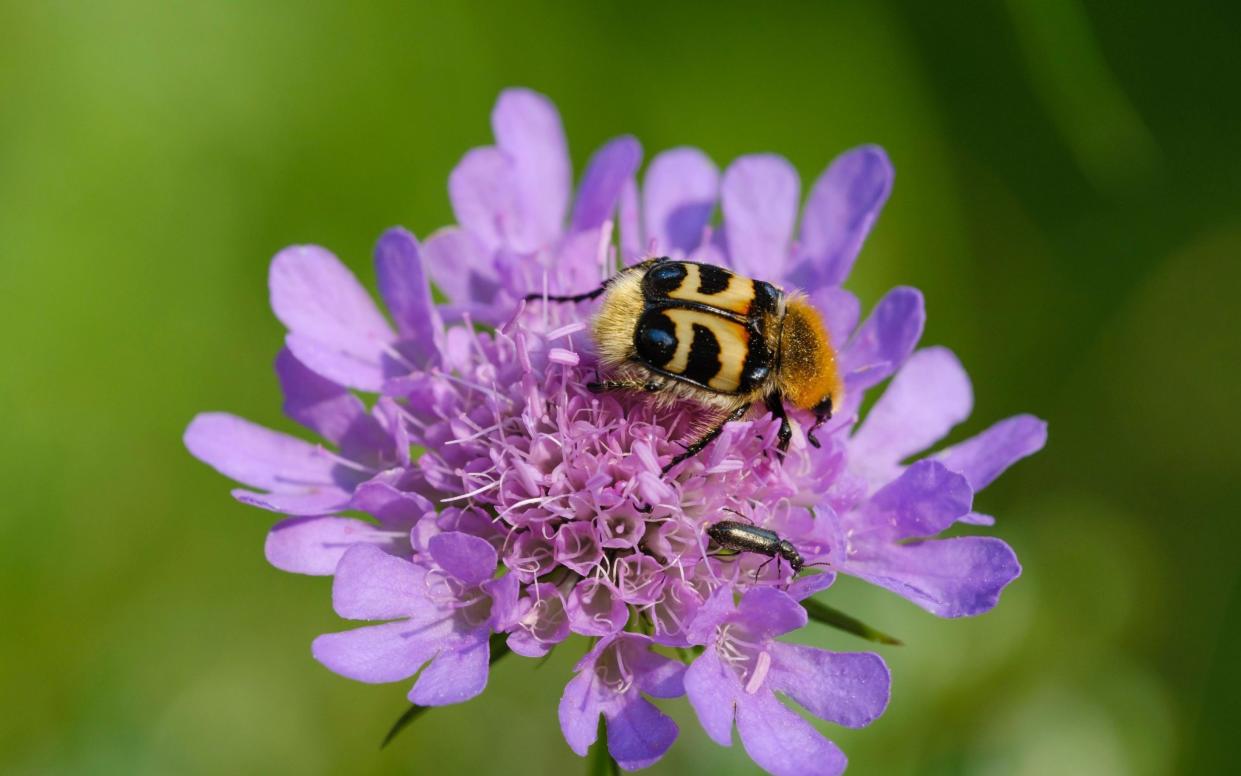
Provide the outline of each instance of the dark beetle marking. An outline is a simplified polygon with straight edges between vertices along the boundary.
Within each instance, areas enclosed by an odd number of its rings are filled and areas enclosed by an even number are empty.
[[[654,366],[662,366],[672,359],[677,349],[676,329],[672,320],[661,312],[656,310],[642,314],[634,334],[634,346],[638,356],[641,360]]]
[[[692,324],[693,337],[684,374],[687,378],[706,385],[721,370],[721,347],[714,334],[709,328],[697,323]]]
[[[773,285],[765,281],[753,280],[754,298],[751,304],[750,317],[760,317],[766,314],[776,312],[778,307],[781,294]]]
[[[699,283],[697,293],[705,295],[712,295],[724,292],[728,287],[733,274],[714,265],[701,264],[697,266],[699,271]]]
[[[678,262],[674,263],[661,263],[647,270],[644,279],[647,294],[662,297],[666,297],[672,292],[679,288],[687,275],[687,271],[683,263]]]

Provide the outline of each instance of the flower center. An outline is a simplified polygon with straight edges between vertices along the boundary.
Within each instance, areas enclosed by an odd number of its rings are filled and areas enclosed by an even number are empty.
[[[771,665],[771,654],[764,649],[765,641],[757,639],[745,628],[734,623],[729,623],[720,627],[717,631],[716,649],[721,659],[737,676],[747,693],[753,694],[761,687],[769,672]]]
[[[481,587],[467,584],[456,578],[450,576],[440,569],[431,569],[426,573],[425,580],[428,599],[440,609],[451,610],[457,623],[468,630],[484,624],[490,619],[493,602],[491,598]]]
[[[604,649],[595,663],[594,672],[599,681],[612,692],[619,695],[625,693],[633,686],[634,676],[627,663],[620,640],[616,640]]]

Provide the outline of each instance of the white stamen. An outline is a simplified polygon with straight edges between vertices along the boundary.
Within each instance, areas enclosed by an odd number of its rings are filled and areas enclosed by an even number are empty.
[[[769,672],[772,662],[770,655],[767,651],[762,651],[757,657],[754,672],[745,686],[745,690],[747,694],[754,694],[762,685]]]
[[[493,481],[475,490],[457,496],[441,499],[440,503],[447,503],[467,499],[497,487],[501,484],[503,478]]]
[[[545,336],[548,341],[554,340],[574,334],[586,329],[586,325],[580,322],[575,322],[560,327],[550,332]]]

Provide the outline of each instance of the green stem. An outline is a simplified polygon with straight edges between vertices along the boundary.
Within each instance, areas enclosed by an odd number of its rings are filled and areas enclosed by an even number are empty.
[[[404,729],[431,707],[422,706],[412,703],[409,708],[396,720],[382,741],[380,748],[384,748]],[[490,641],[490,665],[494,665],[499,660],[511,651],[506,642],[504,634],[494,634]]]
[[[611,757],[607,746],[606,729],[606,719],[601,714],[598,722],[596,743],[591,747],[588,762],[588,776],[620,776],[620,769],[615,760]]]
[[[879,643],[893,645],[903,645],[902,641],[892,636],[871,627],[853,617],[813,599],[806,599],[800,602],[806,610],[810,618],[818,622],[853,634],[867,640]]]

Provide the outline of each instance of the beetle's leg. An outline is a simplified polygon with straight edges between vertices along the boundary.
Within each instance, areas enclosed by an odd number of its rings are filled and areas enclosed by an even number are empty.
[[[778,556],[772,556],[755,570],[754,577],[754,583],[757,585],[762,570],[774,560],[778,560]],[[777,562],[777,570],[779,570],[779,566]]]
[[[689,445],[683,453],[679,454],[668,464],[662,470],[662,474],[667,474],[673,467],[698,453],[718,437],[727,423],[739,420],[744,416],[749,409],[749,405],[743,405],[732,412],[713,428],[696,441]]]
[[[534,293],[528,294],[523,298],[527,301],[544,300],[550,302],[579,302],[593,299],[601,295],[605,291],[609,284],[606,282],[595,289],[591,291],[574,295],[548,295],[546,296],[542,293]]]
[[[779,394],[773,393],[766,398],[766,405],[772,415],[780,420],[780,427],[778,433],[778,452],[782,459],[789,447],[792,435],[791,426],[782,398]]]
[[[756,525],[752,518],[734,509],[725,506],[722,510],[733,513],[752,526]]]
[[[807,441],[816,448],[820,448],[821,444],[815,436],[815,431],[832,418],[832,402],[830,396],[821,403],[819,408],[816,408],[815,417],[815,421],[807,433]]]

